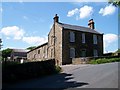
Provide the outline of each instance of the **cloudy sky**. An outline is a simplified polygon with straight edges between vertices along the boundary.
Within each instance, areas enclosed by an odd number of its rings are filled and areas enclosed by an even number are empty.
[[[118,8],[115,7],[111,5],[106,2],[80,2],[33,2],[25,2],[19,1],[21,2],[3,2],[1,6],[0,4],[0,13],[1,11],[0,21],[2,18],[2,26],[0,26],[0,37],[2,38],[3,42],[3,49],[8,48],[26,48],[30,46],[35,46],[40,45],[46,42],[47,42],[47,36],[53,23],[53,18],[55,14],[58,14],[59,16],[59,21],[64,23],[83,26],[89,27],[87,26],[89,18],[90,19],[93,18],[95,22],[95,29],[100,32],[103,33],[104,33],[104,52],[108,52],[115,51],[118,49]]]

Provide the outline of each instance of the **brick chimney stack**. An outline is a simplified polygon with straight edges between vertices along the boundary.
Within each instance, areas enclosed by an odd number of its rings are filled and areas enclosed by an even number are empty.
[[[95,29],[94,24],[94,23],[93,19],[90,19],[88,23],[88,27],[91,29]]]
[[[59,22],[59,16],[58,18],[57,13],[54,18],[52,19],[54,19],[54,23],[57,22]]]

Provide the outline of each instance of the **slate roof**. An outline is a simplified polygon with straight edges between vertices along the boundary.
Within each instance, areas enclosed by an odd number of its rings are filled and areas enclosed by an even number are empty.
[[[103,34],[101,33],[100,33],[97,31],[96,30],[85,27],[81,26],[73,25],[61,23],[58,23],[59,26],[64,28],[65,29],[75,30],[80,31],[92,33],[99,34]]]
[[[29,51],[28,52],[28,53],[34,50],[44,46],[48,44],[48,42],[45,43],[40,45]]]
[[[20,49],[12,49],[14,53],[15,52],[28,52],[30,50]]]

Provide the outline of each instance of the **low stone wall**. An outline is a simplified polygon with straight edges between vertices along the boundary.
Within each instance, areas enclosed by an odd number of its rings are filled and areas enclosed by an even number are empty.
[[[72,64],[87,64],[90,60],[94,59],[91,57],[85,57],[81,58],[73,58],[72,60]]]

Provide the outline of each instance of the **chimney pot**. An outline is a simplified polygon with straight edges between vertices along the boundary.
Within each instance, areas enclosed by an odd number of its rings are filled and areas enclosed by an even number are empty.
[[[91,18],[88,22],[88,27],[91,29],[95,29],[94,24],[93,18],[92,20]]]
[[[56,13],[55,16],[53,19],[54,19],[54,23],[57,22],[59,22],[59,18]]]

